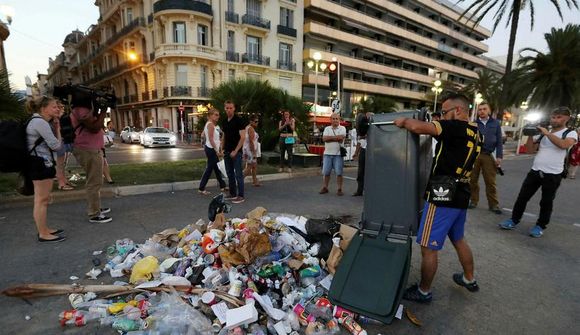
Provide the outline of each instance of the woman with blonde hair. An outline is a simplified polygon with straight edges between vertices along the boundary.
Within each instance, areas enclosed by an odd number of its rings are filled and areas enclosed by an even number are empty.
[[[64,231],[60,229],[49,229],[47,222],[47,211],[51,192],[53,185],[53,179],[56,175],[54,152],[58,150],[62,144],[59,119],[60,113],[60,109],[55,99],[44,96],[38,100],[28,102],[27,107],[30,111],[34,113],[26,128],[27,141],[31,159],[26,171],[33,182],[34,188],[34,202],[33,215],[38,233],[38,241],[43,243],[52,242],[60,242],[65,240]]]
[[[219,158],[224,156],[221,148],[221,144],[219,126],[217,126],[219,118],[219,111],[213,107],[208,113],[208,120],[205,125],[203,133],[205,140],[204,149],[207,159],[207,165],[200,182],[198,192],[203,195],[210,195],[211,193],[205,189],[212,172],[214,171],[222,192],[226,189],[226,184],[222,177],[221,173],[218,167]]]

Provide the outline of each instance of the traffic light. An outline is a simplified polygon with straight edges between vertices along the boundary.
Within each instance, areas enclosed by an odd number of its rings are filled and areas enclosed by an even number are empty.
[[[330,91],[338,91],[339,77],[339,68],[337,60],[329,63],[328,69],[329,73],[329,87]]]

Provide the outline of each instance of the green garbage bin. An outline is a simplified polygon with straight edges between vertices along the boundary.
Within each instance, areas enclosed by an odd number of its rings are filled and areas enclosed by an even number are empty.
[[[329,298],[333,303],[355,312],[386,323],[391,323],[396,313],[405,289],[410,268],[412,244],[411,236],[415,234],[421,216],[422,196],[428,176],[428,166],[431,162],[430,151],[430,138],[422,138],[407,131],[398,128],[391,123],[395,118],[401,116],[424,119],[425,113],[415,111],[411,112],[378,115],[373,117],[369,131],[366,161],[365,190],[363,213],[360,224],[360,232],[351,241],[341,260],[333,279],[329,293]]]

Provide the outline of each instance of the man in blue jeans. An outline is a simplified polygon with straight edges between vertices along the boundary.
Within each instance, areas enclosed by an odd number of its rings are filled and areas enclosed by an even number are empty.
[[[327,126],[324,130],[323,135],[323,140],[325,144],[325,148],[323,158],[323,167],[322,171],[323,177],[323,186],[319,193],[321,194],[325,194],[329,192],[328,188],[330,179],[330,174],[334,168],[337,178],[337,195],[342,197],[343,193],[342,189],[343,181],[343,158],[340,151],[341,146],[346,136],[346,131],[345,127],[340,125],[340,116],[336,113],[331,113],[331,126]]]
[[[235,203],[241,203],[245,201],[244,194],[244,179],[242,167],[242,149],[245,138],[245,122],[239,116],[235,114],[235,104],[229,100],[224,103],[224,107],[227,117],[222,126],[224,134],[223,147],[225,168],[228,178],[230,197],[225,198]]]

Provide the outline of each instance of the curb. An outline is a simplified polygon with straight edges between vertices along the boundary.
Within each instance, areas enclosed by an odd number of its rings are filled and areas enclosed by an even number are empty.
[[[101,189],[101,198],[107,198],[167,192],[171,192],[197,189],[201,180],[192,180],[186,181],[156,184],[110,187],[105,187]],[[320,175],[320,167],[314,168],[305,168],[293,173],[278,173],[262,175],[258,175],[259,181],[271,181],[289,179],[294,178]],[[86,195],[84,189],[64,192],[52,192],[52,202],[55,203],[84,199]],[[8,197],[0,197],[1,201],[0,208],[5,208],[11,205],[26,204],[32,204],[34,198],[25,196],[16,195]],[[250,181],[252,177],[246,177],[245,182]],[[350,169],[350,167],[345,167],[345,169]],[[215,179],[210,179],[210,181],[215,181]]]

